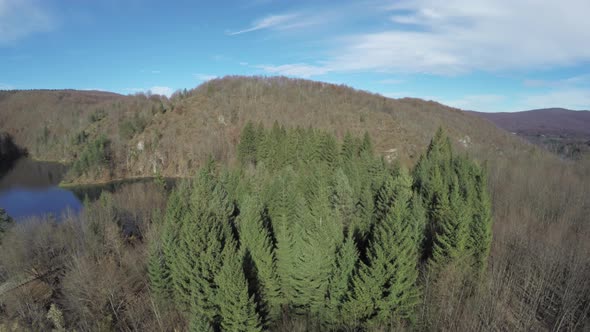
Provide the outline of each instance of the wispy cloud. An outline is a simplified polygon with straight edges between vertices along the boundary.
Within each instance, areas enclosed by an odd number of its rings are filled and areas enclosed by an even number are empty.
[[[506,100],[506,96],[502,95],[494,94],[482,94],[478,95],[467,95],[455,100],[442,100],[439,98],[434,98],[440,100],[441,103],[457,108],[465,110],[470,110],[488,112],[503,111],[502,107],[500,104]]]
[[[273,15],[267,16],[252,23],[250,27],[240,30],[232,32],[228,32],[228,35],[237,35],[254,31],[266,29],[290,29],[304,26],[308,25],[307,21],[302,20],[300,14],[284,14],[280,15]]]
[[[8,84],[0,83],[0,90],[11,90],[15,89],[14,86]]]
[[[199,74],[193,74],[193,77],[199,81],[208,81],[214,79],[218,77],[217,75],[213,75],[207,74],[197,73]]]
[[[389,12],[380,31],[340,36],[338,46],[325,50],[323,70],[316,68],[317,73],[358,71],[383,72],[423,73],[441,75],[456,75],[477,71],[512,71],[564,66],[590,61],[590,47],[583,47],[590,38],[590,21],[586,18],[590,10],[590,0],[569,0],[565,2],[539,1],[532,4],[527,0],[483,0],[479,1],[461,0],[440,1],[436,0],[401,0],[388,7]],[[295,65],[301,67],[307,64],[297,63],[293,64],[280,64],[276,66]]]
[[[552,80],[548,79],[527,79],[523,81],[523,84],[528,87],[565,87],[584,86],[582,85],[590,86],[590,74],[583,74],[561,79],[556,79]]]
[[[43,1],[29,0],[0,0],[0,44],[11,42],[24,38],[34,33],[49,31],[55,27],[55,19],[46,8]]]
[[[171,87],[163,86],[153,86],[149,88],[126,88],[122,90],[128,93],[144,93],[162,95],[169,97],[171,96],[174,91]]]
[[[321,75],[326,73],[330,70],[323,66],[318,66],[305,64],[301,63],[295,64],[289,64],[277,66],[269,65],[259,65],[254,67],[269,73],[277,75],[294,76],[308,78],[308,77]]]
[[[543,108],[554,107],[562,107],[577,110],[590,110],[590,89],[572,88],[568,89],[560,89],[540,94],[536,94],[525,96],[522,99],[519,103],[519,107],[523,110]]]

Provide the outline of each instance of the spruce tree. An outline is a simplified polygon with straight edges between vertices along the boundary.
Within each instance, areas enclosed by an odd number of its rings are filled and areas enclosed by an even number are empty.
[[[393,193],[393,198],[382,196],[378,199],[383,200],[380,204],[387,204],[388,200],[392,204],[382,219],[377,221],[375,225],[373,238],[370,244],[368,254],[368,262],[361,265],[359,272],[353,279],[353,290],[351,301],[346,304],[347,310],[358,322],[381,323],[399,322],[405,320],[412,320],[414,310],[419,298],[419,290],[416,284],[418,276],[417,264],[418,260],[418,247],[412,236],[415,231],[415,224],[421,222],[414,219],[415,215],[411,210],[412,202],[411,179],[407,172],[403,172],[393,181],[386,181],[386,185],[394,187],[382,190]]]
[[[336,212],[341,220],[345,229],[348,229],[352,222],[354,215],[355,204],[354,203],[354,195],[353,190],[346,175],[342,169],[338,168],[335,173],[333,181],[331,199],[332,207]]]
[[[252,123],[248,122],[243,129],[240,137],[240,141],[237,147],[238,153],[238,157],[239,161],[243,164],[256,164],[258,151],[258,138],[257,132]]]
[[[261,327],[260,318],[256,312],[254,298],[249,295],[248,290],[248,286],[243,269],[243,250],[237,250],[233,241],[228,241],[224,249],[222,257],[223,265],[218,273],[215,277],[215,282],[217,286],[216,300],[219,308],[221,329],[225,331],[248,332],[261,331]]]
[[[282,299],[281,304],[287,304],[292,302],[295,295],[295,281],[294,277],[295,269],[295,263],[297,259],[296,242],[295,235],[304,205],[303,199],[297,190],[292,170],[285,170],[275,176],[271,186],[268,204],[269,215],[271,219],[276,242],[276,250],[275,248],[277,274],[280,280]]]
[[[272,320],[278,319],[280,312],[281,299],[280,286],[276,268],[275,256],[271,237],[264,223],[262,216],[262,206],[255,197],[248,197],[241,206],[241,211],[238,222],[240,238],[243,249],[250,259],[253,266],[250,266],[252,282],[258,282],[258,301],[263,303],[259,303],[259,307],[266,312],[267,316]]]
[[[295,295],[293,302],[300,312],[308,312],[317,318],[321,313],[325,303],[324,298],[327,288],[333,262],[338,244],[342,243],[342,223],[336,219],[330,206],[329,195],[329,188],[326,177],[322,171],[323,167],[313,168],[308,176],[302,176],[301,180],[306,179],[305,183],[308,187],[308,199],[307,204],[308,209],[304,209],[300,222],[296,224],[295,241],[295,254],[299,257],[295,262],[295,271],[294,275]]]
[[[473,256],[474,268],[476,273],[480,275],[484,272],[487,266],[487,260],[490,250],[492,238],[492,226],[491,203],[487,186],[487,175],[484,169],[479,169],[475,178],[476,184],[475,186],[476,196],[473,219],[470,225],[470,236],[468,245]]]
[[[441,199],[435,208],[435,215],[438,223],[437,230],[433,240],[433,252],[430,267],[439,270],[449,263],[462,263],[467,256],[467,249],[469,234],[469,225],[471,213],[469,207],[461,196],[457,176],[453,176],[450,193],[448,199]]]
[[[349,318],[343,310],[345,304],[350,293],[351,283],[352,277],[358,262],[358,251],[351,231],[339,247],[336,257],[334,261],[326,295],[326,307],[324,320],[328,327],[335,329],[345,325]]]
[[[214,302],[215,287],[214,278],[221,267],[222,250],[225,242],[231,233],[228,229],[230,205],[223,200],[227,197],[222,191],[214,174],[214,163],[208,163],[199,173],[193,184],[189,210],[184,216],[179,232],[174,261],[171,265],[171,273],[176,297],[185,308],[192,308],[192,314],[202,320],[207,320],[211,325],[219,311]]]
[[[170,291],[170,273],[169,268],[165,260],[160,243],[157,239],[149,243],[148,275],[150,282],[150,288],[156,299],[160,301],[168,299],[171,294]]]

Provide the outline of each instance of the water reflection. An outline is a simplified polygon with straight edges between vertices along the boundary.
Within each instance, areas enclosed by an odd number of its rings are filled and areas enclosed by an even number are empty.
[[[67,172],[67,167],[58,163],[34,161],[24,158],[16,162],[12,168],[4,174],[0,174],[0,208],[4,208],[10,216],[17,220],[35,216],[41,217],[50,213],[58,218],[69,209],[76,213],[82,209],[84,200],[97,200],[103,191],[115,192],[124,185],[134,182],[154,181],[150,178],[117,181],[102,185],[93,185],[68,188],[60,188],[58,185]],[[176,180],[172,179],[166,179],[166,185],[169,190],[174,187]]]
[[[79,212],[82,207],[81,200],[72,191],[58,187],[57,184],[61,181],[67,170],[66,166],[57,163],[33,161],[29,159],[23,158],[16,162],[13,167],[0,177],[0,207],[4,208],[10,216],[17,220],[32,216],[42,216],[48,214],[52,214],[59,217],[66,209],[70,209],[74,212]]]

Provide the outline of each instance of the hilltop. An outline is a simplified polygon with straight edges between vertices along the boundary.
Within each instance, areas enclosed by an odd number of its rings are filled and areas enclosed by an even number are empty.
[[[564,157],[575,159],[579,159],[582,155],[590,152],[590,111],[577,111],[560,108],[546,108],[519,112],[505,113],[467,112],[489,120],[499,127],[520,136],[533,143],[541,146]]]
[[[108,155],[104,156],[109,167],[103,167],[97,172],[81,172],[75,176],[79,182],[161,174],[165,176],[189,176],[193,168],[211,155],[220,160],[231,162],[235,159],[235,147],[244,124],[249,121],[270,126],[276,121],[286,126],[316,127],[329,131],[341,139],[347,131],[357,135],[369,132],[374,140],[376,151],[390,160],[398,160],[407,165],[414,164],[438,126],[445,127],[457,148],[482,159],[488,159],[497,154],[509,154],[529,148],[526,144],[478,117],[435,102],[410,98],[394,99],[344,86],[284,77],[247,77],[231,76],[205,82],[193,90],[176,92],[172,97],[139,95],[129,96],[90,91],[56,90],[3,92],[0,98],[0,122],[3,130],[9,133],[36,158],[72,162],[82,157],[91,165],[94,158],[84,151],[94,142],[96,150],[108,149]],[[96,142],[103,134],[107,140]]]

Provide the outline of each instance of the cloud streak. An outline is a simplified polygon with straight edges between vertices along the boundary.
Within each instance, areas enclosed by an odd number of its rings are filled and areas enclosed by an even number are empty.
[[[300,16],[295,14],[285,14],[281,15],[272,15],[268,16],[256,21],[248,28],[241,30],[227,33],[232,36],[252,32],[259,30],[275,28],[285,28],[296,27],[296,19]]]
[[[439,1],[435,0],[402,0],[389,7],[389,15],[385,27],[379,31],[341,36],[339,46],[325,51],[327,55],[321,68],[314,68],[316,73],[361,71],[380,72],[395,72],[446,75],[457,75],[478,71],[506,71],[539,69],[571,65],[590,60],[590,48],[584,46],[590,38],[590,21],[586,18],[590,10],[590,2],[586,0],[570,0],[564,2],[541,1],[533,3],[527,0],[484,0],[480,1],[460,0]],[[311,65],[302,63],[267,66],[271,73],[275,67],[296,66],[300,68]]]
[[[3,44],[16,41],[38,32],[44,32],[52,30],[55,25],[55,19],[42,4],[42,2],[33,0],[0,0],[0,44]]]

